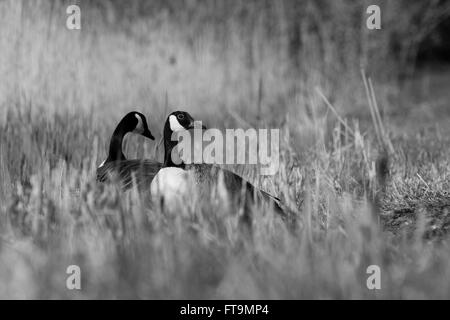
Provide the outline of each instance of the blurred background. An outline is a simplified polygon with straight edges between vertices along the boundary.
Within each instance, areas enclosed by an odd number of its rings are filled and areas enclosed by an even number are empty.
[[[344,0],[228,0],[138,0],[124,1],[114,0],[44,1],[2,0],[0,4],[0,99],[0,113],[20,101],[47,112],[89,112],[105,121],[117,121],[126,110],[141,109],[150,117],[153,126],[158,126],[167,114],[166,109],[182,108],[225,127],[230,119],[242,118],[254,125],[259,120],[273,125],[288,119],[300,124],[313,108],[317,115],[326,110],[326,106],[318,102],[315,87],[319,88],[341,114],[362,117],[368,115],[360,71],[362,67],[373,80],[378,101],[384,113],[433,121],[448,113],[447,94],[450,77],[449,59],[450,3],[444,0],[423,1],[419,0],[350,1]],[[66,25],[66,7],[75,3],[81,7],[81,30],[67,30]],[[372,3],[381,7],[382,30],[368,30],[366,9]]]

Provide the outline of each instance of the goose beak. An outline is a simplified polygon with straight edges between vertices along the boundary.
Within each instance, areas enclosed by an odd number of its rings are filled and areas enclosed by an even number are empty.
[[[151,134],[150,130],[147,129],[146,128],[142,134],[144,136],[152,140],[155,140],[154,136]]]

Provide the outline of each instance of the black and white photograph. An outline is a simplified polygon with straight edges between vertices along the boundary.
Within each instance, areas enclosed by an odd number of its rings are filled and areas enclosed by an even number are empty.
[[[450,0],[0,0],[0,300],[177,300],[177,305],[167,304],[167,318],[276,317],[280,308],[270,304],[291,300],[450,300]]]

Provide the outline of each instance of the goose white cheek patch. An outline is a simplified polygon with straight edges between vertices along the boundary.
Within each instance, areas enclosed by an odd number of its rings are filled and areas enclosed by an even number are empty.
[[[174,132],[185,130],[186,130],[178,121],[176,117],[177,116],[171,115],[170,114],[169,119],[170,129]]]
[[[135,129],[132,131],[139,134],[142,134],[144,131],[143,123],[142,119],[139,115],[135,114],[136,119],[137,117],[138,122]]]
[[[106,160],[106,159],[97,167],[100,168],[105,164]]]

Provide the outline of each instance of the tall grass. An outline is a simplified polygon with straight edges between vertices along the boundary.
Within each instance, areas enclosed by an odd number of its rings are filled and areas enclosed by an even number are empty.
[[[82,31],[65,30],[65,2],[4,1],[0,3],[0,77],[0,105],[0,298],[395,298],[448,298],[450,292],[448,240],[449,184],[449,140],[435,131],[409,136],[393,136],[388,111],[394,108],[398,61],[388,45],[392,29],[373,34],[364,28],[364,2],[355,6],[346,1],[285,1],[228,2],[202,1],[161,3],[156,1],[146,7],[137,1],[119,13],[120,2],[82,2]],[[256,126],[281,128],[281,148],[280,171],[273,177],[254,182],[281,197],[297,217],[294,232],[267,208],[256,206],[251,237],[238,224],[239,216],[219,200],[199,200],[194,193],[178,211],[146,206],[137,192],[119,193],[114,186],[98,186],[95,181],[95,168],[104,158],[109,136],[117,120],[128,110],[139,109],[149,116],[152,132],[161,132],[161,125],[169,109],[185,109],[211,126],[228,127]],[[129,157],[161,157],[161,150],[142,139],[130,137],[126,147]],[[82,290],[73,292],[66,288],[66,267],[73,264],[81,266]],[[373,291],[366,289],[367,267],[374,264],[381,267],[382,289]],[[385,24],[390,24],[403,8],[389,1],[381,2]],[[387,151],[389,176],[380,180],[380,161]],[[370,127],[350,116],[363,114],[373,123]],[[360,75],[361,65],[369,77]]]
[[[375,1],[382,7],[383,29],[379,31],[368,30],[365,25],[367,1],[354,2],[342,1],[283,1],[275,3],[271,1],[194,1],[144,2],[134,0],[126,4],[115,1],[81,1],[82,19],[82,31],[70,31],[65,28],[66,18],[65,8],[69,1],[1,1],[1,76],[7,80],[0,84],[0,103],[8,106],[19,98],[31,100],[34,106],[40,106],[48,110],[95,110],[104,117],[107,109],[123,110],[138,106],[159,116],[167,98],[170,106],[181,106],[213,116],[216,110],[234,110],[253,117],[258,104],[265,116],[274,116],[273,110],[287,110],[291,115],[298,113],[298,104],[309,104],[310,88],[320,85],[326,94],[332,97],[339,108],[352,111],[358,110],[365,99],[359,92],[361,66],[375,79],[380,79],[378,97],[388,108],[391,104],[387,100],[396,94],[392,81],[396,80],[404,68],[397,64],[413,64],[411,60],[401,61],[402,45],[414,43],[410,30],[430,25],[439,20],[432,15],[438,9],[445,13],[448,5],[424,4],[405,5],[396,1]]]
[[[26,146],[35,145],[32,133],[36,128],[42,133],[47,125],[54,132],[55,118],[41,122],[28,117],[7,123],[15,127],[30,126],[30,131],[9,131],[2,126],[2,148],[8,148],[10,158],[21,159],[23,168],[32,167],[22,183],[15,179],[13,170],[10,174],[14,186],[2,204],[1,242],[0,260],[3,297],[14,298],[296,298],[448,298],[449,285],[446,281],[449,261],[447,242],[428,241],[437,235],[445,239],[448,209],[448,148],[431,148],[429,155],[418,153],[429,141],[415,141],[420,147],[412,148],[402,141],[395,142],[399,159],[390,166],[393,173],[381,205],[384,210],[379,214],[368,199],[377,188],[376,176],[371,175],[377,155],[373,140],[364,138],[357,126],[352,128],[357,140],[337,125],[331,147],[312,149],[309,157],[301,158],[290,148],[289,141],[282,142],[283,159],[280,173],[272,180],[272,187],[297,214],[299,226],[293,235],[270,210],[255,207],[254,232],[251,239],[238,227],[238,216],[220,202],[198,201],[193,194],[177,212],[145,207],[134,192],[122,195],[112,187],[98,188],[94,180],[96,150],[88,142],[83,158],[47,160],[46,150],[34,150]],[[70,141],[74,145],[93,135],[95,126],[84,128],[85,121],[69,118],[63,123],[81,134],[77,136],[61,127],[51,141]],[[65,289],[65,269],[72,264],[80,265],[82,272],[82,291],[75,292]],[[373,292],[366,288],[366,268],[372,264],[380,265],[382,272],[382,290]],[[22,144],[14,143],[20,137]]]

